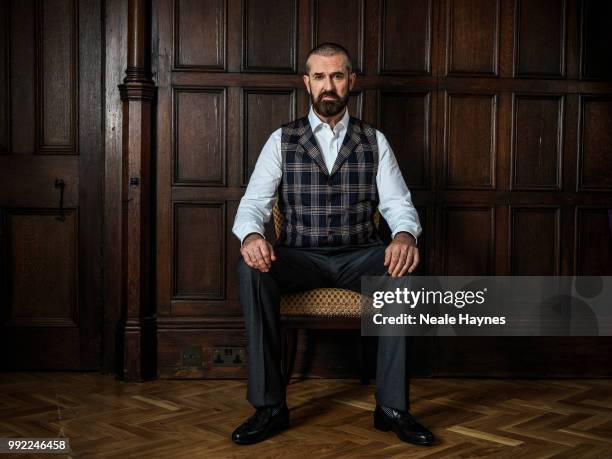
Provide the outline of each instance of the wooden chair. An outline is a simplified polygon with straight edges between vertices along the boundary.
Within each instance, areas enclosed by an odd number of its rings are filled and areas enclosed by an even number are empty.
[[[298,329],[361,329],[361,295],[350,290],[335,288],[319,288],[301,292],[282,295],[280,309],[281,323],[282,366],[285,383],[289,384],[295,361],[297,347]],[[358,350],[361,380],[362,384],[369,384],[369,379],[365,352],[364,337],[360,337]],[[284,220],[277,203],[273,209],[273,219],[275,234],[278,241]],[[375,227],[379,227],[380,215],[377,209],[374,219]]]

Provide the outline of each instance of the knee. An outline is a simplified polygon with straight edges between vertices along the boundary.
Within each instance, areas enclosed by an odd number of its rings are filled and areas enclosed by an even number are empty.
[[[258,280],[260,279],[264,280],[269,276],[269,272],[261,272],[259,269],[251,267],[246,263],[241,256],[237,263],[236,270],[237,274],[240,281]]]
[[[382,276],[387,273],[388,267],[384,266],[386,250],[386,246],[382,245],[377,245],[364,250],[359,263],[364,268],[360,268],[360,276]]]
[[[388,270],[388,266],[384,265],[386,254],[386,246],[381,246],[376,248],[375,259],[374,263],[376,273],[374,275],[384,276],[389,275]]]
[[[236,267],[236,271],[239,279],[251,277],[258,274],[259,270],[251,267],[246,263],[242,256],[238,260]]]

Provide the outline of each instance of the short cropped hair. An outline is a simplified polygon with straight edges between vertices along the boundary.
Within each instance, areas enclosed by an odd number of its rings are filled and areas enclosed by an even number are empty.
[[[308,62],[309,58],[313,55],[317,55],[330,56],[340,54],[344,55],[347,69],[349,74],[352,73],[352,60],[347,50],[342,46],[336,43],[328,42],[324,42],[326,43],[319,44],[308,53],[305,64],[305,70],[306,74],[310,74],[310,68]]]

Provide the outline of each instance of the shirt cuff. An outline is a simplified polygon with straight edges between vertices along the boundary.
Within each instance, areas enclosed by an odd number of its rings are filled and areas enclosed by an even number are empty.
[[[414,241],[414,245],[417,246],[418,242],[417,238],[413,232],[405,230],[401,229],[403,230],[398,230],[392,233],[392,239],[399,233],[403,232],[408,234],[412,237]]]
[[[241,239],[241,246],[243,245],[244,241],[249,235],[254,234],[258,234],[262,236],[264,240],[265,239],[266,239],[265,235],[260,232],[256,231],[252,231],[247,234]]]
[[[240,240],[241,246],[247,236],[252,233],[256,233],[261,235],[265,238],[264,231],[265,233],[265,228],[263,224],[258,223],[249,221],[250,222],[235,222],[231,232]]]

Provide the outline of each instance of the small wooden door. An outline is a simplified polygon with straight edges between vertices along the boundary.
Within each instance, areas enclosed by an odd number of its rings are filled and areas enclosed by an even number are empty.
[[[103,174],[101,73],[102,53],[100,1],[58,0],[48,1],[23,0],[0,2],[0,178],[1,258],[0,323],[1,369],[97,369],[100,365],[102,241],[102,180]]]

